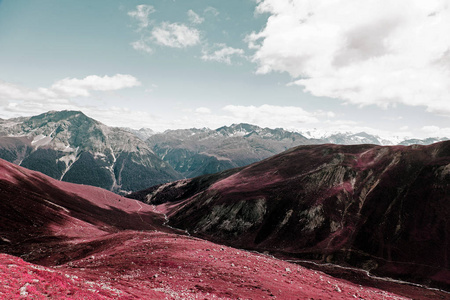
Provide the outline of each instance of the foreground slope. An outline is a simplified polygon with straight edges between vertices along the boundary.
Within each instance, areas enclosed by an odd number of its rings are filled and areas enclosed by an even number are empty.
[[[256,254],[219,245],[182,234],[177,230],[164,226],[164,215],[153,212],[154,207],[134,200],[128,199],[98,188],[56,181],[40,173],[28,170],[0,159],[0,299],[32,298],[37,299],[234,299],[240,298],[247,299],[352,299],[360,297],[367,299],[406,299],[395,294],[371,287],[365,287],[260,254]],[[441,299],[444,294],[431,294],[420,289],[413,290],[407,289],[409,293],[424,295],[424,299]]]
[[[25,169],[0,159],[0,252],[18,255],[27,260],[53,264],[57,264],[70,258],[65,254],[57,252],[67,246],[72,246],[67,242],[81,240],[87,237],[92,238],[98,237],[124,230],[152,230],[163,229],[163,218],[152,211],[151,207],[122,197],[103,189],[82,185],[76,185],[52,179],[41,173]]]
[[[167,214],[172,226],[184,229],[198,236],[233,246],[264,251],[295,259],[308,259],[324,263],[329,262],[353,266],[367,270],[374,274],[393,277],[449,289],[450,281],[450,222],[450,142],[442,142],[427,146],[398,146],[386,147],[371,145],[342,146],[338,145],[323,145],[301,146],[247,167],[155,187],[130,195],[147,203],[159,204],[158,209]]]
[[[0,121],[0,157],[24,167],[42,172],[53,178],[69,182],[93,185],[117,192],[127,192],[144,188],[150,183],[157,184],[182,178],[169,165],[161,160],[146,144],[133,134],[121,129],[109,127],[88,117],[79,111],[54,111],[31,117]]]

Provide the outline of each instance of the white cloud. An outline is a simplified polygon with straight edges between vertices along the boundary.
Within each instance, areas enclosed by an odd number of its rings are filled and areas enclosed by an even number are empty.
[[[132,47],[136,50],[141,51],[148,53],[152,53],[153,51],[151,47],[144,41],[143,40],[139,40],[131,43]]]
[[[139,29],[142,29],[148,27],[150,23],[149,19],[149,15],[155,11],[154,7],[150,5],[146,5],[142,4],[143,5],[138,5],[136,6],[136,10],[128,12],[128,15],[133,18],[137,20],[138,22]]]
[[[190,22],[194,24],[200,24],[204,22],[204,18],[201,17],[196,13],[192,10],[188,10],[187,14]]]
[[[164,22],[158,27],[154,27],[152,31],[152,36],[158,44],[170,47],[177,48],[183,48],[196,45],[200,42],[200,34],[198,30],[194,28],[191,28],[183,24],[171,23]]]
[[[161,117],[149,121],[146,126],[157,131],[163,131],[167,129],[194,128],[202,128],[206,127],[211,128],[218,128],[225,125],[230,125],[234,123],[249,123],[264,127],[274,128],[281,127],[294,130],[303,126],[307,128],[311,128],[311,126],[319,124],[328,117],[328,113],[323,111],[318,111],[308,112],[299,107],[269,105],[251,106],[227,105],[217,112],[213,112],[209,107],[199,107],[195,109],[179,107],[175,110],[181,114],[176,117],[169,118]],[[192,117],[194,112],[195,118]]]
[[[143,121],[150,123],[158,124],[160,121],[157,116],[147,112],[139,110],[134,110],[123,107],[97,108],[99,107],[79,107],[76,109],[81,110],[90,117],[95,119],[109,126],[120,127],[128,127],[138,129],[143,127],[147,127]]]
[[[252,60],[258,65],[257,73],[287,72],[294,78],[293,83],[302,86],[313,95],[341,99],[348,103],[360,105],[375,105],[386,107],[402,104],[413,106],[425,106],[429,111],[450,115],[450,6],[448,0],[422,0],[374,1],[344,0],[329,1],[325,0],[310,1],[306,0],[291,1],[286,0],[260,0],[256,12],[270,14],[265,27],[261,32],[251,34],[246,38],[249,48],[256,50]]]
[[[44,96],[41,92],[34,90],[27,89],[27,88],[12,84],[12,83],[5,82],[0,80],[0,100],[28,100],[26,99],[35,100],[39,100],[44,98]]]
[[[244,50],[236,48],[230,47],[228,47],[224,44],[216,44],[215,43],[214,48],[219,48],[216,50],[212,50],[214,51],[210,52],[204,49],[202,50],[202,54],[201,59],[205,61],[215,61],[224,63],[229,64],[231,64],[231,57],[233,56],[242,57],[244,54]]]
[[[138,86],[142,84],[135,77],[125,74],[117,74],[111,77],[106,75],[102,77],[95,75],[88,76],[82,79],[72,78],[65,78],[54,83],[49,90],[50,93],[55,93],[55,97],[86,97],[90,95],[89,91],[109,91]],[[42,91],[47,91],[46,89],[42,89]]]
[[[264,104],[260,106],[248,106],[228,105],[223,108],[223,110],[231,114],[237,123],[243,122],[247,123],[256,124],[261,126],[274,127],[282,127],[287,128],[296,127],[301,124],[306,123],[315,123],[319,122],[317,115],[323,115],[323,112],[309,112],[299,107],[289,106],[277,106]]]
[[[427,126],[424,126],[420,129],[424,132],[430,137],[445,137],[450,138],[450,127],[442,128],[437,126],[431,125]]]
[[[137,20],[138,24],[137,31],[140,32],[140,39],[129,44],[136,50],[148,53],[153,53],[152,43],[174,48],[184,48],[196,45],[200,43],[200,31],[195,28],[188,26],[184,24],[176,23],[162,22],[158,25],[154,24],[154,20],[150,20],[149,15],[155,12],[154,6],[149,5],[138,5],[135,10],[128,12],[129,16]],[[202,23],[205,20],[192,10],[190,9],[187,13],[189,19],[192,24],[197,25]]]
[[[66,100],[57,101],[53,100],[47,100],[42,102],[32,101],[27,101],[19,103],[11,103],[9,106],[0,108],[0,114],[7,118],[21,116],[32,116],[52,110],[58,111],[65,110],[79,110],[92,118],[110,126],[123,127],[142,128],[144,125],[143,120],[151,124],[158,124],[162,121],[150,113],[138,110],[132,110],[125,107],[101,107],[89,105],[82,105]]]
[[[55,82],[51,87],[47,88],[30,89],[25,87],[2,81],[0,81],[0,114],[1,118],[9,118],[23,116],[31,116],[52,110],[58,111],[65,110],[80,110],[89,116],[106,124],[112,126],[120,126],[138,128],[142,128],[143,121],[158,125],[162,120],[147,112],[131,110],[125,107],[109,107],[103,103],[98,103],[89,100],[89,104],[78,99],[68,99],[71,98],[89,94],[89,91],[110,91],[140,85],[139,81],[131,75],[124,75],[118,74],[113,76],[104,76],[102,77],[94,75],[88,76],[82,79],[68,78]]]
[[[211,112],[212,111],[208,108],[204,107],[200,107],[196,109],[195,112],[199,114],[210,114]]]
[[[150,87],[145,89],[144,92],[149,93],[153,92],[154,91],[158,88],[158,85],[154,84],[150,84],[152,85]]]
[[[39,107],[45,105],[65,105],[70,102],[66,98],[83,97],[88,97],[91,91],[112,91],[141,85],[137,78],[130,75],[122,74],[117,74],[113,76],[105,76],[101,77],[96,75],[91,75],[82,79],[72,78],[67,78],[57,81],[49,88],[42,88],[32,89],[6,82],[0,80],[0,99],[7,102],[6,110],[11,109],[16,110],[21,107],[27,110],[27,107]]]
[[[208,7],[204,10],[205,15],[206,14],[210,14],[214,16],[218,16],[219,15],[219,11],[215,8],[210,6]]]

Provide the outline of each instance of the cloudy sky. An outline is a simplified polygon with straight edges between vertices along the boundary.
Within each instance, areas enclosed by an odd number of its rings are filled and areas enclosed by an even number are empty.
[[[385,135],[418,137],[450,135],[450,0],[295,0],[140,0],[87,0],[71,1],[49,0],[0,0],[0,119],[34,115],[50,110],[76,109],[108,125],[137,128],[146,127],[159,131],[172,128],[208,127],[212,128],[243,122],[264,126],[303,130],[313,129],[331,131],[364,131]]]

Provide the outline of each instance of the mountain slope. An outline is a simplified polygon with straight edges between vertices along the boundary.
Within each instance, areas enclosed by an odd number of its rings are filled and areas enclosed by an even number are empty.
[[[154,187],[129,196],[148,203],[159,204],[158,209],[168,215],[170,225],[186,230],[198,236],[237,247],[266,251],[286,257],[347,264],[368,270],[374,274],[404,279],[448,288],[450,284],[449,257],[450,224],[447,220],[450,213],[450,142],[443,142],[427,146],[402,146],[386,147],[371,145],[344,146],[336,145],[323,145],[301,146],[244,168]]]
[[[24,118],[1,124],[3,134],[8,136],[0,137],[0,157],[30,169],[40,171],[56,179],[75,183],[86,184],[100,187],[117,192],[127,192],[145,187],[151,184],[166,182],[180,178],[179,174],[155,155],[147,145],[134,135],[121,129],[108,127],[96,121],[77,111],[62,111],[60,112],[50,112],[29,118]]]
[[[185,235],[180,231],[164,226],[164,216],[153,211],[153,207],[98,188],[61,182],[39,173],[0,160],[0,283],[0,299],[34,298],[41,299],[197,299],[277,298],[284,299],[302,298],[343,299],[358,297],[374,299],[406,299],[398,295],[375,288],[348,282],[293,264],[262,255],[218,245]],[[399,288],[400,293],[427,295],[422,299],[437,299],[439,293],[431,294],[421,289],[404,286]]]

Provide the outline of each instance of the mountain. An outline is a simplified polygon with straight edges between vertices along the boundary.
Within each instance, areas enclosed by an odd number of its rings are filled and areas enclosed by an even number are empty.
[[[275,299],[308,299],[312,298],[329,299],[406,299],[398,295],[415,295],[425,299],[439,299],[444,293],[394,283],[387,287],[396,289],[395,293],[343,280],[268,256],[215,244],[189,236],[183,232],[166,226],[163,214],[154,212],[153,207],[137,201],[128,199],[99,188],[58,181],[37,172],[0,160],[0,298],[5,299],[236,299]]]
[[[127,192],[144,188],[150,184],[156,184],[175,180],[180,178],[179,174],[157,156],[153,152],[147,145],[133,134],[118,128],[112,128],[90,118],[78,111],[53,111],[32,117],[0,121],[0,157],[30,169],[40,171],[47,175],[59,180],[96,186],[117,192]]]
[[[186,178],[215,173],[232,168],[244,166],[280,153],[290,148],[301,145],[322,144],[332,144],[355,145],[359,144],[392,145],[400,144],[405,145],[420,144],[425,145],[440,141],[447,140],[447,138],[409,139],[404,141],[398,137],[384,138],[364,132],[355,133],[349,132],[317,132],[313,131],[299,132],[294,132],[278,128],[274,129],[264,128],[248,124],[243,123],[224,126],[214,130],[206,128],[198,129],[194,128],[190,129],[168,130],[162,133],[150,134],[146,142],[158,156]]]
[[[449,258],[450,226],[448,219],[450,211],[450,140],[427,146],[325,145],[300,146],[246,167],[230,170],[221,173],[160,185],[128,196],[156,206],[156,209],[165,213],[171,226],[186,230],[196,236],[235,247],[271,253],[278,256],[295,260],[307,260],[322,264],[331,263],[360,268],[378,276],[385,276],[450,289],[450,262]]]
[[[388,136],[381,136],[364,132],[356,132],[325,131],[317,129],[311,129],[313,130],[299,131],[299,133],[310,139],[317,139],[323,141],[323,143],[327,143],[347,145],[367,144],[382,145],[404,145],[406,146],[416,144],[427,145],[442,141],[449,140],[447,137],[432,137],[423,139],[413,138],[406,138],[398,135],[392,134]]]
[[[232,124],[234,125],[221,127],[215,130],[205,128],[201,129],[167,130],[163,133],[150,136],[146,141],[156,154],[169,164],[177,171],[187,178],[214,173],[228,169],[247,165],[284,151],[292,147],[304,144],[319,143],[320,140],[308,139],[300,134],[279,129],[263,128],[248,124]]]
[[[383,144],[382,139],[377,136],[371,135],[367,133],[363,132],[357,133],[337,133],[326,136],[322,138],[328,143],[337,144],[349,145],[364,144],[372,144],[379,145]],[[390,143],[390,141],[387,142]]]
[[[434,138],[430,137],[432,138],[420,139],[408,139],[403,141],[398,144],[401,145],[411,145],[415,144],[422,145],[427,145],[443,141],[449,140],[449,139],[445,137],[443,138]]]
[[[138,130],[126,127],[121,127],[122,130],[132,133],[142,140],[143,141],[147,140],[149,137],[155,134],[156,134],[152,129],[148,128],[142,128]]]

